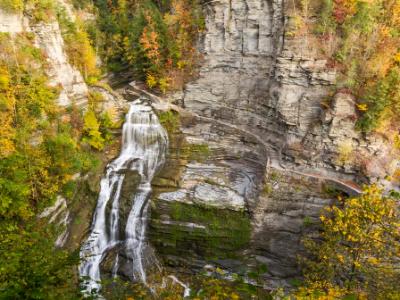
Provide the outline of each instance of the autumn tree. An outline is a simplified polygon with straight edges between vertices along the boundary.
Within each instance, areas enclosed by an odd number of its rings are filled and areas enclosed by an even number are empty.
[[[400,221],[399,204],[396,197],[383,195],[383,190],[374,185],[366,188],[360,197],[341,200],[340,205],[327,208],[325,214],[321,216],[321,234],[318,238],[309,236],[305,241],[305,246],[310,252],[311,256],[303,259],[305,267],[304,271],[307,288],[300,289],[299,299],[311,299],[302,297],[313,296],[323,295],[328,293],[339,295],[352,294],[360,296],[364,295],[370,299],[400,299],[400,288],[398,284],[400,280]]]
[[[65,193],[65,188],[73,179],[74,174],[87,172],[95,163],[94,157],[86,147],[81,147],[82,126],[77,122],[70,123],[71,118],[79,119],[80,112],[66,110],[56,104],[60,88],[50,86],[50,81],[46,74],[46,59],[41,50],[36,48],[33,35],[29,33],[10,36],[1,32],[0,37],[0,299],[79,299],[77,284],[75,280],[73,266],[77,263],[76,259],[65,251],[54,249],[54,241],[57,234],[45,220],[41,220],[36,217],[46,207],[54,203],[56,196]],[[40,12],[40,5],[35,7],[38,14],[46,15],[46,5]]]
[[[10,83],[10,77],[9,73],[5,67],[2,68],[0,67],[0,127],[0,158],[5,157],[11,154],[15,151],[15,146],[14,142],[15,134],[15,130],[13,126],[15,115],[15,99],[12,93]]]
[[[204,21],[201,13],[202,11],[199,1],[178,0],[168,1],[159,1],[143,0],[139,1],[127,0],[113,1],[100,0],[95,2],[99,10],[99,17],[97,21],[97,26],[101,34],[98,45],[101,50],[100,53],[110,69],[114,71],[129,70],[146,83],[151,88],[158,88],[161,92],[182,88],[183,84],[192,75],[198,56],[195,46],[198,36],[204,26]]]
[[[104,143],[105,141],[101,134],[100,130],[100,124],[93,110],[88,110],[85,115],[84,118],[84,129],[83,127],[84,136],[83,141],[87,143],[94,148],[98,150],[100,150],[104,148]]]
[[[96,54],[84,25],[84,23],[78,17],[73,23],[69,18],[65,10],[58,9],[58,21],[60,25],[65,45],[66,52],[71,63],[73,65],[80,71],[84,78],[88,83],[92,83],[96,81],[100,74],[100,71],[97,66]]]

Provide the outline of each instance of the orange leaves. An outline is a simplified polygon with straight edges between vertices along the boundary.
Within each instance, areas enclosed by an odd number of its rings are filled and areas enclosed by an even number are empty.
[[[355,13],[356,7],[356,0],[334,0],[334,7],[333,16],[335,19],[339,24],[343,23],[347,17],[352,15]]]
[[[158,89],[163,92],[182,88],[183,84],[191,77],[199,55],[195,49],[195,45],[200,31],[204,26],[204,20],[202,16],[202,7],[199,0],[192,1],[188,0],[154,1],[136,1],[118,0],[109,2],[109,7],[104,8],[104,16],[111,16],[104,19],[104,35],[101,35],[99,40],[104,43],[102,52],[110,68],[114,70],[119,70],[129,66],[138,78],[144,79],[149,87]]]
[[[146,53],[146,56],[157,64],[160,62],[160,56],[158,38],[158,33],[151,29],[151,25],[149,29],[149,27],[145,27],[141,36],[140,41],[141,44]]]

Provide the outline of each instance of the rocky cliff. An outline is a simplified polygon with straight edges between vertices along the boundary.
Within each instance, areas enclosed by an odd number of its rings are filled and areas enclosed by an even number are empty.
[[[169,114],[165,124],[177,123],[170,130],[171,145],[167,165],[156,180],[150,238],[164,261],[171,266],[185,270],[199,270],[209,263],[235,273],[266,264],[268,271],[262,276],[267,287],[284,284],[299,274],[296,264],[296,256],[301,253],[301,235],[314,227],[322,208],[333,201],[330,191],[338,189],[348,194],[358,194],[362,183],[382,179],[393,171],[398,163],[390,146],[382,136],[363,136],[355,130],[356,110],[353,97],[343,91],[331,96],[336,80],[336,71],[328,66],[327,60],[317,55],[306,46],[303,38],[289,35],[291,6],[281,0],[223,0],[208,2],[204,5],[207,31],[200,44],[204,59],[198,80],[187,85],[183,92],[175,95],[172,100],[182,108],[180,123]]]
[[[88,87],[84,81],[82,76],[78,70],[69,63],[67,55],[64,48],[64,43],[59,25],[56,20],[50,20],[46,23],[43,22],[39,23],[34,22],[21,13],[9,13],[0,9],[0,32],[8,33],[12,35],[19,34],[33,33],[36,47],[42,50],[46,54],[48,66],[47,72],[53,86],[57,86],[61,87],[59,102],[60,106],[66,106],[74,102],[83,107],[87,102]]]
[[[302,37],[289,34],[292,24],[290,4],[282,0],[220,0],[203,2],[206,21],[206,31],[198,46],[204,57],[198,79],[188,84],[182,93],[175,94],[170,101],[175,104],[158,109],[160,120],[168,130],[170,142],[166,165],[153,182],[152,215],[149,227],[149,239],[165,265],[183,273],[191,273],[218,267],[229,273],[233,272],[243,274],[262,265],[269,269],[261,275],[263,284],[266,288],[288,284],[289,279],[298,277],[297,255],[302,253],[301,238],[304,233],[316,228],[321,209],[334,201],[333,193],[339,191],[349,194],[359,194],[361,183],[379,180],[392,173],[398,163],[388,141],[381,135],[364,136],[354,129],[357,115],[354,99],[344,90],[331,95],[336,83],[336,71],[329,66],[328,61],[310,48]],[[58,22],[34,23],[22,14],[12,14],[0,11],[0,31],[11,35],[29,33],[34,35],[35,45],[46,54],[48,61],[47,71],[53,85],[61,88],[59,104],[66,107],[73,102],[83,107],[87,104],[89,90],[101,93],[105,99],[101,110],[117,109],[122,112],[125,100],[112,91],[100,86],[89,88],[80,73],[68,60]],[[68,226],[70,230],[62,236],[60,243],[76,249],[88,230],[101,174],[101,169],[94,180],[80,182],[72,206],[61,199],[47,216]],[[130,196],[134,191],[137,177],[134,173],[123,191],[124,206],[128,207]],[[130,87],[126,99],[139,92]],[[107,160],[116,155],[116,148],[107,154]],[[73,20],[73,12],[68,5],[67,14]],[[165,107],[173,108],[165,112]]]

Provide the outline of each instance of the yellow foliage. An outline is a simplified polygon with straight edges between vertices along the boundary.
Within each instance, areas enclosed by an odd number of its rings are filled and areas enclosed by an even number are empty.
[[[167,78],[161,78],[159,81],[159,86],[161,91],[165,94],[168,89],[169,85],[169,79]]]
[[[395,57],[394,55],[394,60],[396,63],[400,63],[400,52],[399,52],[397,53],[396,53]]]
[[[177,62],[177,65],[178,69],[182,70],[183,69],[184,69],[187,64],[187,62],[181,60]]]
[[[353,147],[351,140],[347,140],[342,142],[341,142],[338,147],[338,157],[337,159],[338,163],[345,164],[349,162],[352,159]]]
[[[23,0],[1,0],[0,3],[0,8],[5,9],[5,10],[14,12],[15,11],[20,11],[23,9],[24,5],[24,4]]]
[[[368,109],[368,105],[364,103],[362,104],[357,104],[357,109],[360,111],[367,111]]]
[[[311,260],[307,258],[303,259],[305,266],[306,287],[298,291],[299,299],[308,299],[307,296],[318,291],[321,296],[312,299],[336,299],[348,294],[357,295],[358,299],[365,299],[366,295],[371,299],[397,299],[387,295],[400,293],[399,287],[395,284],[400,275],[400,271],[395,267],[400,251],[400,233],[399,229],[400,215],[396,200],[382,195],[382,190],[373,185],[365,188],[363,194],[356,198],[351,198],[344,201],[342,206],[334,206],[326,209],[327,214],[320,218],[323,230],[320,238],[322,242],[315,242],[315,237],[304,241],[305,245],[317,259]],[[339,278],[343,284],[336,286]]]
[[[400,135],[398,134],[396,134],[394,138],[394,144],[395,148],[400,149]]]
[[[146,83],[149,88],[154,88],[157,84],[157,78],[151,74],[149,72],[146,77]]]
[[[14,118],[14,113],[15,99],[13,95],[12,90],[10,87],[10,76],[8,72],[5,67],[0,67],[0,132],[0,158],[8,156],[15,151],[14,137],[15,139],[15,129],[13,125]]]
[[[66,51],[69,59],[72,64],[81,72],[85,79],[89,83],[96,83],[97,78],[100,74],[100,71],[97,66],[97,62],[96,55],[95,51],[90,42],[88,34],[84,28],[84,23],[79,18],[72,24],[68,17],[69,16],[62,15],[62,21],[59,22],[62,28],[63,37],[65,41]]]

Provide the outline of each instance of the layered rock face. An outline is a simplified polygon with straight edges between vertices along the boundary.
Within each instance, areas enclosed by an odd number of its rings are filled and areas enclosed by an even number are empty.
[[[51,79],[51,84],[55,86],[61,86],[62,88],[59,98],[59,104],[62,106],[67,106],[74,102],[80,106],[85,106],[87,103],[87,98],[88,88],[80,72],[68,62],[68,58],[64,49],[64,44],[58,22],[51,22],[47,24],[43,24],[43,23],[32,26],[32,30],[35,34],[37,47],[42,49],[46,54],[49,65],[48,70],[48,74]]]
[[[12,35],[16,34],[33,33],[35,38],[35,46],[40,49],[45,53],[48,62],[47,72],[53,86],[60,86],[61,90],[58,103],[62,106],[67,106],[74,102],[81,106],[86,106],[87,100],[88,88],[80,72],[69,63],[67,55],[64,49],[64,43],[59,25],[57,21],[51,21],[47,23],[31,24],[28,18],[21,13],[10,13],[0,10],[0,32],[4,32]]]
[[[290,29],[290,9],[289,4],[284,5],[282,0],[230,0],[209,3],[206,9],[207,23],[207,32],[203,41],[205,61],[197,81],[188,85],[180,101],[189,110],[199,115],[223,121],[236,126],[257,136],[271,148],[283,153],[288,161],[295,161],[304,166],[330,168],[351,173],[364,173],[368,177],[377,179],[393,172],[395,161],[390,146],[385,146],[385,138],[378,136],[365,138],[354,129],[357,113],[354,102],[349,95],[338,93],[330,103],[323,103],[331,98],[330,94],[336,82],[336,71],[328,67],[327,59],[321,59],[307,44],[307,40],[303,37],[290,36],[284,32]],[[347,162],[337,161],[342,144],[349,144],[352,149],[357,149],[357,159]],[[365,165],[372,156],[376,162],[376,167]],[[341,129],[343,123],[346,130]]]
[[[380,136],[365,138],[355,130],[356,111],[354,99],[346,93],[338,93],[329,104],[324,104],[335,84],[336,72],[328,67],[326,60],[317,58],[304,45],[304,39],[285,36],[285,29],[288,24],[288,9],[281,0],[223,0],[207,2],[205,9],[207,31],[201,43],[204,59],[198,80],[187,85],[183,93],[173,98],[191,117],[183,117],[180,130],[173,130],[170,135],[171,147],[167,164],[154,183],[153,215],[150,227],[150,238],[161,257],[172,267],[193,271],[210,263],[236,273],[265,263],[269,270],[263,276],[266,287],[284,284],[299,274],[296,264],[296,256],[302,252],[300,239],[303,233],[314,226],[323,207],[331,203],[332,183],[349,194],[358,193],[359,189],[354,182],[362,183],[368,178],[382,178],[392,170],[395,162],[390,148]],[[220,214],[222,220],[236,218],[239,222],[232,224],[226,221],[210,223],[199,215],[207,215],[211,221]],[[190,154],[206,147],[207,155],[199,158]],[[251,231],[239,230],[247,227],[246,222],[251,222]],[[370,166],[358,162],[371,161]],[[206,240],[220,241],[206,244]]]

